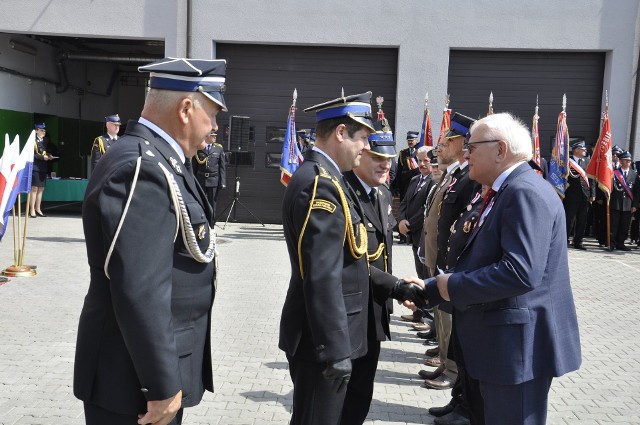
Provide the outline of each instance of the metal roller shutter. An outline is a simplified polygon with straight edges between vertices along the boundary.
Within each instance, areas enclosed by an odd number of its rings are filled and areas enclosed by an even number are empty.
[[[588,145],[596,141],[599,133],[605,52],[489,51],[452,50],[450,54],[448,91],[451,96],[450,108],[474,118],[483,117],[487,114],[489,94],[493,92],[494,98],[493,107],[495,112],[510,112],[521,118],[531,128],[537,94],[539,98],[541,154],[548,158],[550,154],[550,141],[555,134],[558,115],[562,109],[562,95],[567,94],[567,122],[571,137],[584,137]]]
[[[240,201],[264,223],[281,223],[281,202],[285,188],[280,182],[280,168],[266,166],[267,155],[281,153],[282,143],[267,142],[267,127],[285,127],[294,88],[298,91],[296,123],[297,129],[314,127],[315,115],[302,112],[304,108],[340,96],[342,87],[346,95],[373,91],[372,105],[375,111],[375,97],[384,96],[383,109],[393,129],[395,121],[398,49],[309,46],[251,45],[218,43],[216,47],[216,57],[227,59],[227,89],[225,96],[229,112],[218,115],[218,124],[220,128],[229,123],[229,116],[249,116],[254,140],[248,146],[254,161],[252,165],[227,166],[227,190],[220,193],[217,204],[218,222],[225,221],[227,214],[222,211],[233,199],[234,181],[236,170],[241,182]],[[255,222],[255,218],[240,204],[234,208],[236,221]]]

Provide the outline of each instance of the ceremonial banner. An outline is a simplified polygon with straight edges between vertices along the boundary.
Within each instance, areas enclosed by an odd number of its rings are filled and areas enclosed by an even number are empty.
[[[610,124],[608,114],[606,111],[602,113],[602,125],[600,135],[594,150],[592,158],[586,170],[587,175],[597,181],[598,186],[609,198],[612,187],[613,170],[612,161],[612,144]]]
[[[300,165],[303,159],[297,143],[296,136],[295,116],[297,92],[294,90],[294,100],[289,113],[280,164],[281,174],[281,183],[285,186],[287,186],[293,173],[295,172]]]
[[[6,185],[2,200],[2,204],[5,208],[2,212],[2,218],[0,232],[0,241],[5,232],[9,214],[17,199],[19,193],[28,193],[31,189],[31,184],[33,164],[35,149],[35,131],[32,131],[30,136],[14,164],[9,176],[8,182],[12,182],[12,186]],[[16,136],[14,143],[18,144]]]
[[[549,170],[547,178],[562,199],[565,195],[565,190],[568,184],[567,178],[569,173],[569,135],[566,120],[566,112],[563,110],[558,116],[557,130],[551,157],[549,164]]]
[[[433,146],[432,127],[431,129],[430,114],[428,108],[425,108],[425,110],[421,129],[420,138],[416,148],[423,146]]]
[[[443,115],[441,124],[439,137],[438,142],[438,144],[440,144],[447,130],[449,129],[450,125],[450,121],[451,109],[449,109],[445,107],[443,111]]]
[[[12,143],[10,143],[8,133],[5,136],[5,143],[2,157],[0,159],[0,226],[4,227],[8,213],[5,214],[6,211],[10,211],[14,204],[8,205],[10,196],[15,184],[16,176],[14,172],[12,175],[12,170],[18,159],[20,153],[19,148],[19,139],[17,135]]]
[[[540,149],[540,143],[538,123],[539,119],[538,112],[538,106],[536,106],[534,116],[533,115],[532,136],[533,160],[542,168]],[[540,174],[544,174],[540,171],[536,171]]]

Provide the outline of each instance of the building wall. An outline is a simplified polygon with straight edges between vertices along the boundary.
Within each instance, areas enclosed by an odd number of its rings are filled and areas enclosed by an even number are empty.
[[[195,56],[209,57],[215,50],[215,42],[375,46],[399,46],[397,109],[397,135],[420,126],[425,93],[429,93],[431,111],[435,115],[444,105],[447,83],[449,49],[476,49],[596,51],[607,52],[604,87],[609,93],[611,117],[615,143],[626,147],[630,130],[634,80],[638,53],[636,32],[639,2],[635,0],[587,0],[579,2],[550,0],[474,0],[436,1],[410,0],[400,2],[327,0],[320,2],[293,0],[266,2],[259,0],[244,0],[240,9],[236,0],[193,0],[193,52]],[[572,105],[568,99],[568,113]]]

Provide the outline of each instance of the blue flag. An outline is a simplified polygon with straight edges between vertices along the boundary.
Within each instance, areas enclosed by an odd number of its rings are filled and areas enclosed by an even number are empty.
[[[285,186],[287,186],[293,174],[301,164],[303,159],[299,148],[296,139],[295,114],[295,104],[291,106],[291,107],[287,122],[287,126],[283,146],[281,161],[280,160],[281,177],[280,181]]]
[[[569,135],[566,120],[566,112],[562,111],[559,116],[558,120],[556,136],[552,150],[552,155],[549,164],[549,171],[546,179],[551,183],[561,198],[565,197],[565,190],[568,185],[569,165]]]

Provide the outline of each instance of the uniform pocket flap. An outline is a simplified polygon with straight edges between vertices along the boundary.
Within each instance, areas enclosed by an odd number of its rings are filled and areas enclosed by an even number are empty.
[[[193,328],[188,328],[186,329],[182,329],[175,332],[175,340],[177,353],[179,357],[183,357],[192,353],[195,343],[195,334]]]
[[[510,325],[517,324],[525,324],[531,321],[529,308],[508,308],[505,309],[486,311],[483,318],[485,325],[490,326]]]
[[[362,292],[356,292],[358,293],[347,294],[343,295],[344,302],[347,315],[354,314],[360,312],[362,309]]]
[[[203,223],[207,221],[205,213],[201,205],[196,202],[191,202],[186,204],[186,206],[189,216],[191,223],[194,224]]]

